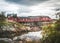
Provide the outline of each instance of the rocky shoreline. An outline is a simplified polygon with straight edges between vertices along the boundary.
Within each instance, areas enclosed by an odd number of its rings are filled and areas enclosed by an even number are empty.
[[[30,33],[29,32],[31,32],[31,35],[33,32],[37,32],[41,30],[41,28],[37,26],[32,26],[31,28],[30,26],[22,26],[20,24],[15,24],[15,23],[10,25],[4,25],[1,27],[1,29],[0,29],[0,38],[1,40],[0,41],[2,41],[2,43],[4,42],[6,42],[6,43],[28,43],[28,42],[38,41],[38,38],[40,40],[39,37],[35,37],[35,36],[25,36]],[[14,37],[18,37],[18,39],[14,40]],[[22,38],[23,36],[24,38]],[[34,40],[37,39],[37,40]],[[24,35],[24,34],[26,34]],[[19,38],[19,37],[21,37]],[[33,38],[33,40],[32,39]],[[34,38],[36,38],[34,39]],[[19,27],[18,26],[19,26]],[[35,33],[34,34],[35,34]],[[22,39],[21,38],[22,38]]]
[[[17,36],[12,39],[8,38],[0,38],[1,39],[0,42],[1,40],[9,43],[40,43],[41,41],[42,36],[41,31],[36,31],[38,32],[31,32],[24,34],[20,36]],[[40,36],[40,37],[39,38],[39,36]]]

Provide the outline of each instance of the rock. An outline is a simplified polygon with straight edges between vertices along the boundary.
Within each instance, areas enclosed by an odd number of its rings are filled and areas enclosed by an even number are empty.
[[[26,34],[22,34],[24,35],[14,37],[13,40],[17,40],[22,41],[28,43],[32,43],[30,42],[34,43],[32,42],[36,43],[34,42],[39,43],[39,42],[42,37],[42,36],[41,32],[43,31],[38,31],[36,32],[30,32]]]
[[[25,40],[25,41],[30,42],[34,41],[30,38],[28,36]]]

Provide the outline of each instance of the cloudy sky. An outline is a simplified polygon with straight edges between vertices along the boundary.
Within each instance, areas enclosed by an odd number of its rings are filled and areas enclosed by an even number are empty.
[[[0,0],[0,11],[6,11],[8,13],[17,13],[19,17],[20,16],[50,16],[51,18],[55,18],[55,15],[54,14],[56,13],[56,9],[60,9],[60,0]]]

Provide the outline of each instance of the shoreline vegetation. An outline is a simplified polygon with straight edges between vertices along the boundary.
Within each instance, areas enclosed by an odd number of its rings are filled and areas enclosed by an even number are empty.
[[[28,32],[33,32],[33,31],[40,31],[40,29],[38,27],[37,30],[32,30],[37,27],[33,27],[32,29],[31,27],[25,26],[24,25],[16,22],[7,22],[5,21],[5,22],[2,22],[2,23],[0,22],[1,24],[4,24],[1,26],[0,33],[1,34],[0,37],[4,37],[5,35],[8,35],[6,37],[9,37],[10,36],[10,37],[18,36],[18,35],[21,35],[25,33],[28,33]],[[5,34],[5,35],[4,35]],[[10,35],[9,35],[10,34]],[[11,36],[12,35],[12,36]]]
[[[45,26],[46,25],[42,26],[42,29],[41,28],[37,26],[33,27],[29,27],[19,23],[15,22],[9,22],[5,19],[7,19],[4,14],[4,12],[1,12],[0,15],[0,38],[6,38],[5,42],[8,43],[60,43],[60,19],[58,20],[56,20],[56,22],[52,24],[47,25]],[[25,36],[27,37],[26,38],[22,40],[20,38],[19,40],[19,36],[18,39],[18,40],[13,41],[13,38],[21,35],[25,34],[29,32],[31,32],[32,35],[32,32],[40,31],[41,29],[42,31],[41,35],[42,33],[43,36],[42,37],[44,38],[40,39],[39,40],[35,37],[33,37],[32,36],[30,37]],[[32,37],[33,38],[36,38],[37,40],[33,40],[33,42],[31,38]],[[0,39],[0,42],[3,43],[4,43],[4,40],[1,41]]]

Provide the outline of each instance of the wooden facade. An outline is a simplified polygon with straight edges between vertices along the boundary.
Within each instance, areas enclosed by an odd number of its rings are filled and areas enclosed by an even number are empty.
[[[53,20],[49,17],[47,16],[32,16],[30,17],[19,17],[15,18],[13,17],[9,17],[8,20],[10,20],[18,22],[49,22]]]

